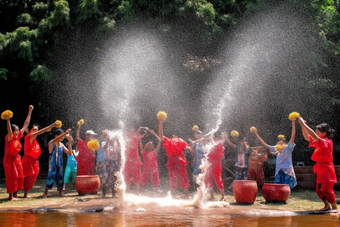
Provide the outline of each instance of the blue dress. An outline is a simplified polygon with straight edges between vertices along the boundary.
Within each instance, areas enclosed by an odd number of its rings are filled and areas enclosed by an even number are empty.
[[[275,146],[270,146],[271,151],[275,153],[278,153],[276,157],[276,167],[275,174],[274,183],[281,184],[289,184],[291,189],[293,189],[297,184],[297,182],[292,162],[292,154],[295,144],[295,143],[292,144],[288,143],[287,147],[284,149],[282,153],[280,153],[276,151]]]
[[[203,147],[203,143],[197,143],[199,144],[194,144],[193,153],[193,175],[197,175],[202,172],[201,171],[199,168],[201,164],[202,160],[205,156],[205,154],[202,150]]]
[[[52,189],[53,183],[55,179],[57,182],[57,189],[59,190],[63,189],[63,150],[64,144],[60,143],[62,145],[59,147],[55,144],[53,148],[53,152],[50,154],[49,159],[49,166],[47,178],[46,187],[48,190]]]

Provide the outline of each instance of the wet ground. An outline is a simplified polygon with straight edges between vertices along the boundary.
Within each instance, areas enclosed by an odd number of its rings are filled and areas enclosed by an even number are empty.
[[[49,193],[49,198],[45,199],[37,198],[43,194],[45,179],[39,179],[30,194],[32,198],[28,199],[20,198],[23,193],[19,191],[19,201],[8,201],[4,184],[0,184],[0,226],[44,226],[52,222],[54,226],[269,226],[324,226],[325,222],[329,226],[340,226],[339,215],[316,211],[323,206],[314,190],[293,190],[287,203],[267,203],[259,192],[254,204],[245,205],[237,204],[231,192],[226,192],[227,203],[214,202],[206,204],[204,208],[196,208],[192,203],[195,192],[190,192],[190,198],[185,200],[181,199],[183,195],[181,191],[177,192],[176,199],[169,198],[166,186],[162,188],[162,193],[154,192],[151,187],[140,196],[136,196],[132,194],[126,196],[126,201],[121,205],[119,198],[112,198],[111,192],[106,198],[102,198],[100,193],[92,195],[79,196],[72,185],[66,185],[65,197],[58,198],[56,189],[52,189]],[[214,198],[219,199],[220,195],[216,193]],[[340,193],[336,190],[337,198],[340,198]],[[130,192],[134,193],[134,187]]]

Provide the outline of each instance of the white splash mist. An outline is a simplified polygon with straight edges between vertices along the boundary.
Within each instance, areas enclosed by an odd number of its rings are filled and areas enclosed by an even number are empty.
[[[181,83],[180,79],[176,76],[175,68],[168,62],[168,54],[164,47],[154,35],[141,25],[140,27],[134,27],[120,35],[116,35],[111,41],[107,43],[108,47],[105,56],[102,60],[100,67],[100,77],[99,81],[100,101],[101,107],[105,116],[114,119],[119,119],[127,123],[133,121],[138,121],[151,110],[156,109],[156,111],[163,109],[170,109],[172,105],[176,105],[176,100],[181,92],[179,86]],[[176,108],[179,113],[183,107],[177,105]]]
[[[126,149],[125,142],[123,135],[123,127],[119,130],[116,130],[108,131],[108,134],[110,138],[110,140],[113,140],[117,138],[119,143],[119,149],[121,160],[120,159],[121,166],[120,164],[120,169],[117,173],[116,171],[117,181],[118,186],[114,188],[118,192],[119,202],[118,207],[122,208],[124,206],[125,192],[126,186],[122,172],[125,166],[125,162],[126,158],[125,157],[125,153]],[[120,121],[119,123],[121,127],[125,124],[124,123]]]
[[[199,186],[197,190],[197,194],[194,197],[193,201],[193,205],[197,207],[206,207],[207,205],[207,199],[206,197],[207,193],[206,186],[204,182],[205,177],[207,172],[207,170],[211,164],[211,163],[208,162],[208,158],[207,158],[211,150],[215,144],[213,139],[212,138],[211,143],[207,143],[205,147],[206,151],[205,157],[201,162],[200,168],[202,172],[197,178],[197,182],[196,182]],[[216,108],[215,108],[213,112],[216,116],[217,114],[217,119],[215,127],[208,133],[205,135],[211,135],[215,133],[219,130],[219,128],[222,123],[222,114],[226,104],[225,103],[229,96],[229,92],[226,92],[220,99],[218,104]],[[229,205],[229,203],[225,202],[221,201],[223,202],[217,202],[223,205],[224,206]],[[228,91],[232,90],[230,89],[231,83],[229,83],[229,87]],[[211,206],[211,203],[208,205]]]

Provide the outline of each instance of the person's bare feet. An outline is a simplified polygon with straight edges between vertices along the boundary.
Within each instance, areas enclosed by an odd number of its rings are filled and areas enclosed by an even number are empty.
[[[329,205],[327,206],[323,207],[325,208],[319,209],[319,211],[327,211],[331,209]]]
[[[226,201],[226,199],[223,195],[219,201]]]
[[[43,195],[39,196],[39,198],[47,198],[47,194],[44,193]]]
[[[32,198],[28,195],[24,195],[23,198]]]
[[[9,197],[8,200],[12,201],[16,201],[20,200],[20,199],[13,197]]]
[[[214,196],[210,196],[208,199],[208,201],[215,201],[215,197]]]
[[[171,190],[171,194],[172,198],[175,198],[175,193],[176,195],[175,190]]]
[[[329,209],[328,212],[331,213],[339,213],[339,211],[336,207],[336,209]]]

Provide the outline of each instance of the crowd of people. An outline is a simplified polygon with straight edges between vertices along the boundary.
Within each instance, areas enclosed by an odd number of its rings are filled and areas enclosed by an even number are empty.
[[[259,136],[258,131],[254,126],[249,129],[263,146],[250,147],[247,138],[239,136],[238,132],[234,131],[230,134],[237,143],[233,143],[229,138],[228,133],[211,132],[204,135],[197,127],[193,128],[194,132],[194,140],[188,138],[188,142],[174,135],[166,137],[163,131],[163,124],[166,117],[158,117],[159,123],[158,134],[146,127],[141,127],[136,130],[132,127],[121,128],[122,136],[112,135],[109,130],[103,130],[100,136],[92,130],[86,130],[84,140],[80,138],[80,129],[85,121],[81,120],[77,123],[77,129],[75,138],[77,143],[75,149],[73,149],[75,141],[71,135],[71,129],[61,130],[61,122],[57,121],[42,129],[36,124],[29,125],[34,106],[29,106],[28,114],[21,129],[10,122],[11,115],[10,111],[3,112],[1,118],[7,121],[7,135],[5,139],[5,153],[3,162],[5,170],[7,191],[9,195],[9,200],[16,200],[18,196],[18,190],[24,190],[24,198],[28,198],[31,190],[39,174],[39,163],[38,159],[41,153],[41,149],[35,137],[55,128],[54,137],[48,144],[49,157],[48,172],[45,190],[41,197],[46,198],[55,180],[61,197],[71,174],[73,183],[76,176],[97,174],[100,179],[102,194],[104,198],[111,189],[112,196],[115,196],[118,178],[123,177],[126,185],[126,192],[130,193],[131,180],[135,184],[137,195],[146,187],[150,178],[156,192],[160,190],[160,183],[157,156],[162,146],[165,147],[171,195],[175,196],[178,182],[187,198],[190,185],[186,167],[188,163],[183,152],[188,151],[193,155],[192,164],[193,180],[197,180],[199,174],[204,174],[204,182],[209,194],[209,200],[214,200],[213,181],[222,195],[220,200],[225,200],[221,160],[224,156],[225,146],[230,146],[236,156],[234,167],[235,180],[256,180],[260,189],[264,183],[263,163],[268,161],[268,152],[276,157],[276,165],[274,183],[289,185],[292,190],[297,184],[292,159],[292,154],[295,144],[295,125],[296,119],[301,126],[303,136],[309,143],[309,147],[316,148],[311,159],[316,162],[313,171],[317,174],[316,189],[318,195],[325,205],[321,210],[329,210],[337,212],[337,208],[333,188],[336,178],[333,162],[333,144],[332,139],[334,132],[328,124],[324,123],[317,126],[315,131],[310,128],[302,117],[298,115],[291,119],[292,123],[292,133],[288,143],[283,135],[279,135],[277,143],[273,146],[269,145]],[[158,141],[156,147],[151,140],[143,145],[142,140],[148,132]],[[22,157],[18,154],[22,148],[20,140],[27,131],[24,140],[24,156]],[[98,148],[95,149],[88,144],[95,139],[99,142]],[[67,155],[67,164],[64,172],[63,165],[63,152]],[[67,138],[66,146],[62,141]],[[122,177],[118,174],[121,169]]]

